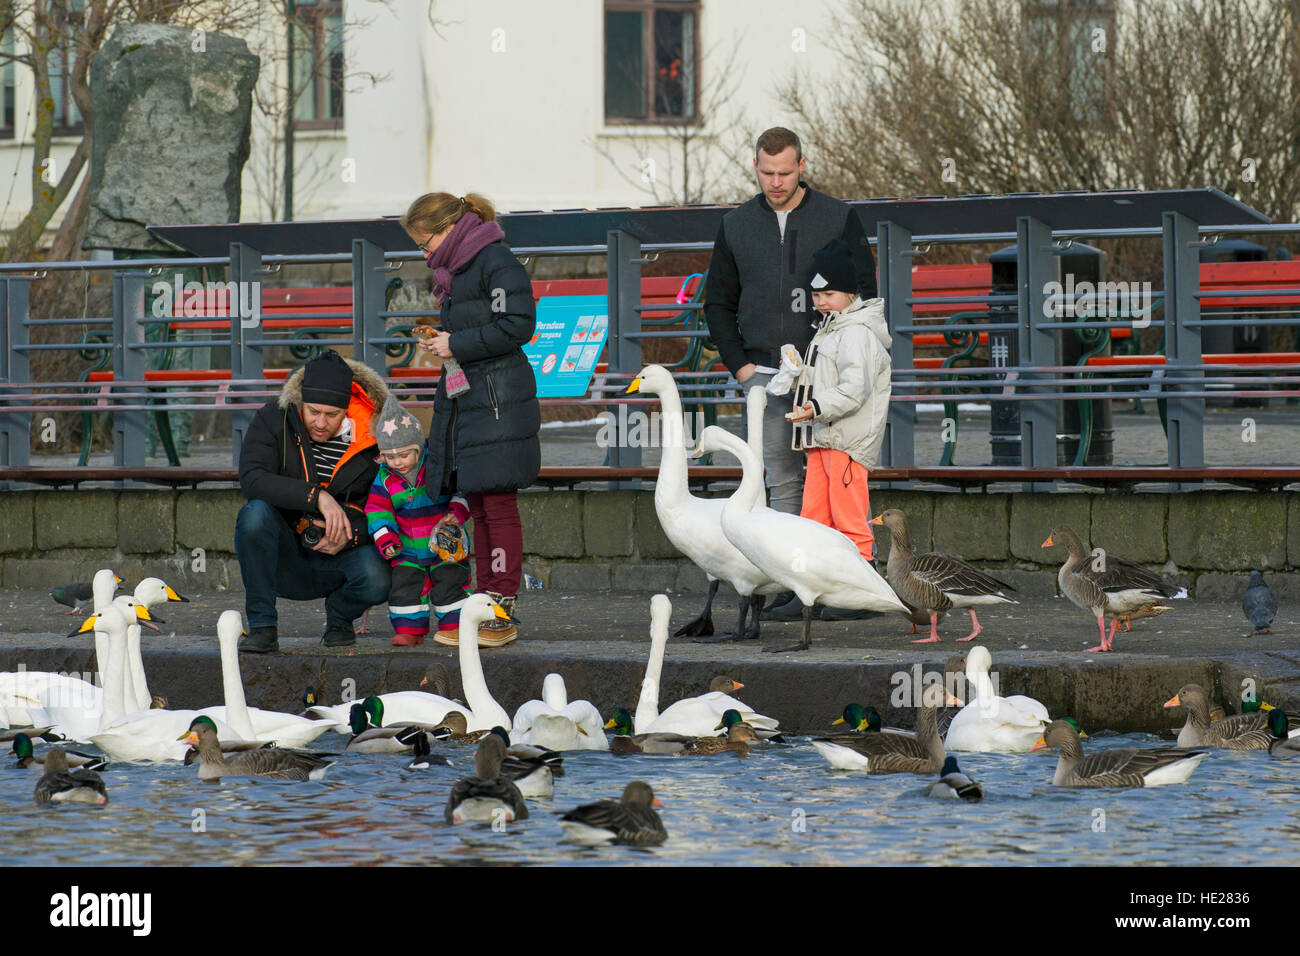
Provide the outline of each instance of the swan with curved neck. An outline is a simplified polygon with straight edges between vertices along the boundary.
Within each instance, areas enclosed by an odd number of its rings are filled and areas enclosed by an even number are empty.
[[[673,545],[704,571],[710,583],[705,608],[698,617],[678,630],[675,636],[692,636],[699,644],[759,638],[759,617],[766,595],[783,590],[728,541],[721,529],[722,500],[700,498],[690,495],[687,462],[690,455],[685,439],[681,399],[673,375],[659,365],[646,366],[628,388],[629,393],[638,391],[659,396],[662,409],[661,434],[661,458],[655,486],[655,509],[662,529]],[[734,586],[741,600],[737,625],[734,631],[714,636],[711,609],[720,580]],[[758,386],[748,390],[746,400],[749,445],[761,462],[763,410],[766,405],[766,392]],[[752,618],[747,629],[746,617]]]
[[[906,608],[883,579],[861,555],[853,541],[839,531],[805,518],[775,511],[763,504],[762,461],[744,441],[715,425],[703,430],[701,449],[706,452],[727,451],[742,461],[742,478],[739,488],[727,499],[722,512],[722,529],[728,540],[782,589],[793,591],[804,605],[802,638],[798,644],[784,647],[766,647],[767,652],[806,650],[811,646],[811,611],[814,603],[839,608],[908,613]]]
[[[562,676],[552,672],[544,678],[542,699],[527,702],[517,711],[511,725],[510,739],[512,744],[528,744],[545,747],[552,750],[609,750],[608,741],[604,733],[604,722],[598,710],[587,700],[569,702],[567,690]]]
[[[990,676],[991,655],[983,645],[972,648],[967,655],[965,673],[967,681],[974,691],[969,703],[953,717],[946,736],[947,749],[956,751],[1019,753],[1031,750],[1051,720],[1047,710],[1039,701],[1022,695],[999,697]]]
[[[126,656],[128,621],[118,604],[133,600],[124,596],[117,599],[113,605],[88,620],[83,629],[93,626],[106,632],[108,647],[103,713],[100,729],[90,737],[90,741],[115,760],[183,760],[188,747],[177,740],[199,713],[193,710],[148,709],[124,713],[128,706],[126,672],[129,667]],[[225,722],[217,722],[218,730],[223,740],[233,741],[243,739]]]
[[[466,715],[470,731],[488,730],[495,726],[510,727],[510,716],[493,698],[487,687],[481,664],[477,639],[477,627],[494,616],[509,617],[485,593],[468,596],[459,609],[458,652],[462,685],[466,701],[462,703],[440,695],[417,690],[389,692],[377,696],[384,706],[384,720],[389,726],[424,725],[432,727],[442,722],[450,711],[471,712]],[[349,720],[353,700],[333,705],[311,705],[306,711],[338,733],[351,736]]]
[[[137,626],[134,630],[128,630],[127,663],[129,669],[126,696],[127,704],[134,709],[143,710],[150,708],[152,700],[148,687],[141,652],[140,640],[141,632]],[[132,595],[133,600],[150,611],[169,602],[189,602],[158,577],[147,577],[136,586]]]
[[[651,649],[634,718],[634,733],[642,733],[658,718],[659,684],[668,637],[668,628],[671,615],[671,604],[666,595],[658,594],[651,597]]]

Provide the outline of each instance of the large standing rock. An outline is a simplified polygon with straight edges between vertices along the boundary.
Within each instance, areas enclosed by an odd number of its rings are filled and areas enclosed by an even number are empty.
[[[90,203],[84,247],[166,252],[170,247],[147,233],[145,224],[237,222],[240,210],[242,166],[248,158],[252,93],[261,62],[241,39],[214,33],[203,34],[200,45],[191,29],[159,24],[129,24],[118,27],[96,56],[90,73],[94,116]]]

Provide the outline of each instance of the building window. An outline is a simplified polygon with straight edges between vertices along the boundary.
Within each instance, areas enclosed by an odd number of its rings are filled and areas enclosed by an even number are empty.
[[[607,0],[605,7],[605,110],[607,123],[676,123],[696,121],[699,53],[698,25],[700,3],[696,0]]]
[[[297,129],[319,129],[342,128],[344,101],[343,15],[341,2],[307,2],[300,0],[294,7],[291,27],[293,68],[294,124]]]
[[[52,5],[50,11],[52,33],[56,39],[48,60],[51,99],[53,103],[53,135],[81,135],[84,131],[83,119],[72,95],[70,78],[74,70],[78,36],[84,24],[85,0],[72,0],[66,6]],[[12,89],[12,79],[6,76],[7,91]]]
[[[12,28],[5,30],[0,39],[0,85],[2,89],[0,107],[0,139],[9,139],[15,136],[15,71],[13,59],[14,53],[14,36]]]
[[[1059,82],[1070,95],[1071,120],[1079,123],[1094,122],[1105,113],[1107,102],[1106,82],[1110,58],[1106,53],[1114,44],[1116,15],[1114,0],[1022,0],[1027,41],[1032,49],[1042,52],[1057,64]]]

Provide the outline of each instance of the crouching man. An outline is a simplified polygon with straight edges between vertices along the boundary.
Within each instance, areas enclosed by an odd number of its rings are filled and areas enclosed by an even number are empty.
[[[278,651],[277,597],[295,600],[325,599],[326,627],[321,643],[333,647],[355,645],[354,620],[370,607],[385,602],[390,588],[390,568],[371,544],[364,506],[378,468],[376,440],[369,427],[373,414],[384,406],[388,392],[380,377],[368,367],[329,350],[289,375],[278,398],[257,411],[242,446],[238,477],[248,502],[239,512],[235,530],[235,548],[245,589],[248,636],[241,640],[240,651],[260,653]]]

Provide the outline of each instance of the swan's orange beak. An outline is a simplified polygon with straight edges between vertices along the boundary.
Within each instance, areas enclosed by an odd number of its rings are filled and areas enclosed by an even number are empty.
[[[1054,544],[1053,538],[1050,534],[1047,539],[1042,543],[1041,547],[1044,548],[1052,547]]]
[[[1164,703],[1162,707],[1169,708],[1181,706],[1181,701],[1178,695],[1176,693],[1172,698]]]
[[[1030,749],[1031,751],[1035,751],[1046,748],[1045,737],[1040,737]]]
[[[625,392],[625,394],[630,394],[639,391],[641,383],[641,378],[637,377],[631,382]]]

